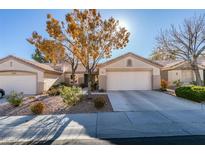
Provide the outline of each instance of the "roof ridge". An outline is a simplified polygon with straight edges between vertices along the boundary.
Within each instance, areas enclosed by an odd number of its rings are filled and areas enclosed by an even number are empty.
[[[158,66],[159,67],[164,67],[162,65],[157,63],[153,61],[143,57],[132,52],[128,52],[126,53],[114,58],[104,62],[105,63],[99,64],[102,65],[106,65],[106,64],[118,59],[122,58],[128,55],[132,55],[140,59],[142,59],[146,61],[148,63],[150,63]]]
[[[59,73],[63,73],[61,71],[57,70],[56,70],[52,67],[49,65],[37,62],[38,61],[34,61],[22,58],[12,55],[9,55],[1,59],[0,60],[0,61],[11,57],[24,62],[39,68],[45,70],[54,72]]]

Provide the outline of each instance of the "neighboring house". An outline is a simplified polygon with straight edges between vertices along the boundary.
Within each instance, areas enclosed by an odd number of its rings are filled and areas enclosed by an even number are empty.
[[[176,61],[159,61],[157,62],[164,66],[162,67],[161,72],[161,78],[167,81],[168,81],[169,85],[173,85],[173,82],[177,80],[179,80],[185,84],[190,84],[191,82],[196,80],[195,75],[189,63],[185,61],[181,61],[180,60]],[[202,80],[204,80],[204,70],[205,68],[203,64],[201,63],[205,62],[205,61],[201,60],[198,65],[200,74]]]
[[[24,94],[40,94],[47,90],[54,84],[56,84],[61,81],[63,77],[63,73],[54,69],[50,66],[45,64],[37,63],[39,62],[25,60],[14,56],[8,56],[8,57],[1,59],[0,60],[0,87],[5,90],[6,94],[8,94],[13,90],[20,92],[24,92]]]
[[[112,90],[145,90],[160,89],[160,79],[161,81],[160,73],[161,65],[139,56],[132,53],[127,53],[123,55],[113,59],[101,64],[99,64],[93,76],[94,80],[98,81],[99,85],[99,89]],[[70,81],[71,71],[70,64],[66,63],[54,66],[47,64],[42,64],[37,62],[31,61],[26,60],[12,56],[5,57],[7,58],[0,59],[0,88],[4,89],[7,94],[13,90],[20,92],[21,90],[25,94],[39,94],[44,92],[48,90],[51,86],[60,82],[64,82],[69,83]],[[87,84],[87,74],[83,66],[80,62],[76,72],[76,84]]]

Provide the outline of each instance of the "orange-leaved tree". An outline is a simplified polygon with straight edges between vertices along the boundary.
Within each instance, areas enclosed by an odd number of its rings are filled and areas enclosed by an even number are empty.
[[[75,74],[78,64],[78,59],[74,54],[72,50],[72,46],[76,43],[75,42],[69,35],[66,29],[65,23],[64,22],[60,22],[49,14],[47,15],[46,30],[50,37],[48,38],[44,38],[36,32],[33,32],[31,38],[27,38],[28,42],[35,46],[37,50],[41,52],[45,57],[45,59],[55,64],[63,62],[68,62],[71,66],[71,79],[73,79],[72,83],[74,84],[74,78]]]
[[[73,73],[78,65],[78,60],[82,63],[85,68],[88,75],[88,92],[89,98],[91,95],[91,76],[96,67],[100,60],[104,58],[108,58],[111,56],[112,50],[124,48],[127,44],[129,40],[130,33],[123,27],[119,27],[119,21],[112,17],[104,21],[98,11],[94,9],[88,10],[78,10],[76,9],[69,13],[65,17],[66,22],[60,22],[48,14],[47,19],[47,31],[51,39],[46,39],[41,36],[37,33],[33,31],[32,37],[27,40],[31,43],[35,45],[36,48],[44,54],[47,59],[54,63],[57,63],[59,59],[61,60],[66,58],[70,61]]]
[[[127,44],[129,40],[130,33],[123,27],[119,27],[119,21],[111,17],[107,20],[103,20],[100,14],[97,10],[93,9],[85,10],[80,10],[76,9],[66,15],[66,20],[68,24],[66,31],[70,36],[75,43],[72,47],[72,52],[79,60],[84,66],[88,74],[88,97],[92,96],[91,95],[91,76],[96,67],[100,60],[104,58],[108,58],[111,56],[112,50],[124,48]]]

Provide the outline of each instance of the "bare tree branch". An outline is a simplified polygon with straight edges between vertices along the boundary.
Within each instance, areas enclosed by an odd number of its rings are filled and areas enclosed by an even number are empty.
[[[199,70],[197,70],[198,66],[197,61],[198,57],[204,54],[205,50],[205,14],[199,16],[195,16],[191,18],[185,19],[183,24],[178,26],[178,28],[175,27],[177,26],[171,25],[171,28],[165,31],[162,31],[158,38],[157,39],[157,44],[158,42],[157,48],[159,48],[163,50],[163,52],[166,52],[172,54],[176,56],[176,58],[182,59],[190,63],[195,73],[197,82],[200,86],[202,84],[201,79],[199,74]]]

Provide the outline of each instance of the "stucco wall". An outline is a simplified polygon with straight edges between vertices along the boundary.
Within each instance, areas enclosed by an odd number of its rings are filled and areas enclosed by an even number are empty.
[[[10,59],[2,63],[0,63],[0,71],[16,70],[20,71],[24,71],[33,72],[37,73],[38,77],[38,82],[43,82],[44,74],[43,76],[43,71],[36,69],[28,65],[24,65],[26,64],[20,62],[13,59]]]
[[[153,69],[153,75],[160,75],[160,70],[159,68],[152,65],[144,62],[136,58],[129,56],[131,57],[126,57],[120,60],[113,63],[107,65],[103,67],[100,67],[99,72],[100,75],[106,75],[106,68],[128,68],[127,65],[127,60],[130,59],[132,60],[132,68],[136,67],[137,68],[149,68]]]
[[[200,76],[202,80],[204,79],[203,76],[203,70],[199,70]],[[194,75],[194,80],[196,80],[195,73]]]
[[[99,89],[104,89],[105,91],[107,87],[106,86],[106,79],[107,81],[106,75],[99,75]]]
[[[173,85],[173,82],[177,80],[181,80],[182,79],[181,76],[181,70],[170,70],[172,71],[168,71],[168,79],[169,85]]]
[[[62,76],[53,74],[45,73],[44,76],[44,91],[47,91],[51,86],[61,83],[59,82],[63,82],[64,78],[64,77],[65,76],[61,75]]]
[[[77,73],[75,74],[77,79],[77,83],[75,84],[80,84],[84,83],[84,73],[83,72],[81,73]],[[69,84],[69,83],[71,79],[71,73],[65,73],[64,75],[64,79],[67,84]]]
[[[161,76],[159,75],[153,75],[152,78],[152,89],[160,89]]]
[[[160,71],[161,80],[162,79],[168,81],[168,71],[164,70],[166,71]]]
[[[125,71],[134,71],[143,70],[143,69],[147,71],[148,70],[152,70],[152,88],[155,89],[161,88],[160,87],[160,68],[159,68],[155,66],[145,62],[140,59],[138,59],[135,57],[131,56],[127,56],[127,57],[122,58],[124,59],[117,60],[114,62],[106,65],[99,68],[99,88],[106,89],[106,75],[108,70],[117,69]],[[127,63],[129,59],[132,61],[132,65],[131,66],[127,66]]]
[[[43,88],[44,76],[44,72],[41,70],[30,66],[25,63],[22,62],[12,58],[6,60],[1,62],[0,65],[0,71],[14,71],[19,72],[17,71],[31,72],[36,74],[37,76],[37,94],[39,94],[43,92]],[[28,82],[30,81],[26,81],[24,82]]]
[[[69,63],[65,63],[63,67],[65,67],[62,69],[66,72],[71,72],[72,71],[71,66]],[[80,63],[79,62],[76,72],[85,72],[86,71],[84,66]]]
[[[180,81],[185,83],[186,84],[187,84],[195,80],[196,80],[195,77],[195,75],[193,71],[191,70],[171,70],[169,71],[168,72],[168,81],[170,85],[173,85],[173,81],[180,80]],[[202,81],[203,79],[203,70],[199,70]]]

